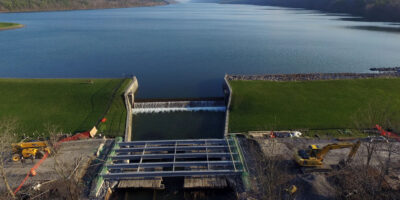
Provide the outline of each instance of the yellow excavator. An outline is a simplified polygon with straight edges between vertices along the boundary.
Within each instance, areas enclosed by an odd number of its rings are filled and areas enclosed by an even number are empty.
[[[296,162],[301,166],[305,168],[313,169],[318,169],[318,168],[322,169],[324,157],[330,150],[336,149],[351,148],[350,152],[347,158],[347,160],[345,160],[343,164],[345,164],[349,163],[356,153],[360,145],[360,141],[353,143],[344,142],[340,143],[335,143],[329,144],[321,148],[317,145],[310,145],[308,149],[304,150],[305,149],[299,150],[297,152],[294,156]]]
[[[16,162],[20,160],[22,159],[20,158],[29,159],[33,159],[40,158],[46,153],[44,152],[50,153],[50,149],[48,144],[47,141],[35,141],[31,142],[23,142],[12,144],[12,151],[13,155],[12,156],[12,160]]]

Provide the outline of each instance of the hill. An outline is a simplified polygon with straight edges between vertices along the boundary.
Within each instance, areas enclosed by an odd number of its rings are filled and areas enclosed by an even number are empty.
[[[169,3],[163,0],[0,0],[0,12],[11,12],[34,11],[39,11],[62,10],[92,9],[115,8],[130,7],[143,6],[147,6],[164,5]]]
[[[279,6],[301,8],[318,10],[330,12],[347,13],[364,17],[365,19],[377,21],[400,21],[400,0],[222,0],[223,3],[242,3],[247,4],[266,5]]]

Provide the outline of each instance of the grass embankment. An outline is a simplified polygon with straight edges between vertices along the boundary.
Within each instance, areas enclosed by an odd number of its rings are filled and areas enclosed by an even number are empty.
[[[18,28],[22,28],[23,26],[22,24],[12,23],[0,22],[0,31],[3,30],[14,29]]]
[[[230,81],[233,91],[229,128],[230,126],[230,132],[243,132],[257,130],[270,130],[305,129],[313,130],[309,134],[319,133],[317,130],[326,130],[334,136],[339,136],[337,129],[368,128],[374,123],[386,123],[390,120],[395,122],[400,120],[400,78],[392,79],[370,79],[315,81],[293,82],[249,81]]]
[[[126,79],[27,79],[0,79],[0,119],[3,120],[10,118],[16,120],[18,125],[18,133],[36,137],[37,135],[46,134],[46,126],[50,125],[55,126],[64,132],[71,133],[88,130],[94,126],[102,117],[106,112],[111,102],[110,111],[105,115],[108,119],[104,132],[109,133],[113,133],[120,130],[126,124],[119,121],[125,121],[125,110],[123,99],[116,94],[114,100],[112,97],[115,90],[121,91],[120,87],[130,82]]]
[[[124,96],[123,95],[127,86],[131,83],[131,79],[124,79],[120,84],[120,86],[116,92],[108,110],[106,115],[105,116],[107,120],[106,123],[99,127],[107,136],[115,137],[116,136],[123,136],[125,130],[126,120],[126,109],[125,105]]]

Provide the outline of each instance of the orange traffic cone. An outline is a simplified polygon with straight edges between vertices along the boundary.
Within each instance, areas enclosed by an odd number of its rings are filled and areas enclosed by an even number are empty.
[[[31,169],[30,172],[32,176],[36,176],[37,173],[36,172],[34,169]]]

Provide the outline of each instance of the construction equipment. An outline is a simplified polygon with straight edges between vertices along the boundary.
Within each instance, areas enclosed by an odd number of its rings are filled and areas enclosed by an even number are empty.
[[[32,159],[41,158],[44,154],[45,152],[50,153],[50,149],[48,143],[45,141],[35,141],[31,142],[23,142],[12,144],[12,154],[13,152],[12,160],[16,162],[20,160],[21,158],[28,159]]]
[[[359,147],[361,142],[357,141],[356,143],[342,142],[344,143],[335,143],[329,144],[321,148],[317,145],[310,145],[308,149],[306,150],[298,150],[294,157],[296,162],[301,166],[307,168],[320,168],[322,169],[324,157],[330,150],[336,149],[351,148],[351,150],[347,158],[347,160],[345,160],[344,164],[346,164],[351,161],[357,151]]]
[[[295,195],[294,194],[297,190],[298,189],[295,185],[291,185],[291,186],[285,189],[285,192],[286,190],[287,194],[291,195]]]

